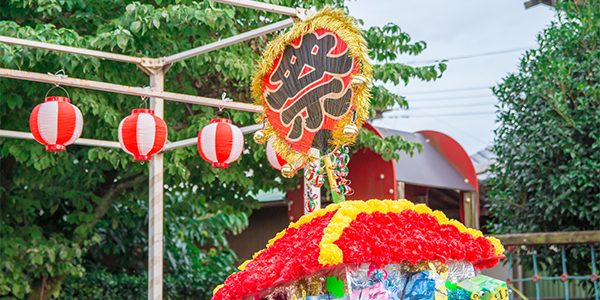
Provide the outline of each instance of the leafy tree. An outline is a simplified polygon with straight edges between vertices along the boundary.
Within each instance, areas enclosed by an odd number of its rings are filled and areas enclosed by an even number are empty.
[[[581,4],[563,3],[558,6],[557,19],[537,37],[539,48],[527,51],[521,61],[519,72],[507,76],[502,83],[493,89],[499,101],[498,121],[500,125],[496,131],[494,151],[498,156],[498,161],[492,169],[493,176],[490,180],[490,210],[494,218],[488,226],[493,233],[518,233],[593,230],[600,228],[600,125],[600,26],[598,22],[600,15],[600,2],[583,0]],[[577,259],[568,263],[569,274],[575,272],[590,273],[590,253],[587,247],[569,248],[570,256]],[[560,253],[540,246],[538,257],[548,258],[542,262],[555,274],[562,274]]]
[[[136,163],[120,150],[71,145],[62,153],[45,153],[43,146],[33,141],[2,138],[0,148],[2,162],[0,244],[0,297],[40,299],[41,294],[56,296],[60,293],[60,283],[67,275],[78,276],[89,270],[142,276],[147,255],[147,165]],[[0,35],[136,56],[159,57],[180,52],[287,18],[279,15],[205,1],[185,0],[120,1],[44,0],[11,0],[0,3]],[[223,238],[224,231],[240,231],[247,223],[247,215],[259,204],[250,195],[260,190],[285,189],[295,186],[297,179],[285,180],[267,164],[263,145],[246,141],[244,156],[226,170],[214,169],[200,158],[194,146],[165,153],[165,183],[168,195],[165,199],[166,270],[170,276],[204,276],[206,287],[215,284],[208,274],[217,269],[223,274],[230,272],[234,257]],[[217,98],[224,92],[236,101],[251,102],[249,87],[256,61],[272,35],[221,49],[174,64],[165,76],[165,90]],[[71,77],[135,86],[147,86],[149,78],[135,65],[37,49],[0,44],[0,67],[44,73],[62,69]],[[409,79],[436,80],[445,68],[445,63],[415,68],[392,62],[401,53],[418,54],[426,48],[425,42],[410,43],[410,37],[394,24],[364,30],[375,65],[374,72],[378,82],[373,88],[372,107],[382,109],[395,104],[408,107],[404,98],[387,90],[381,83],[408,83]],[[72,102],[83,112],[85,122],[82,137],[116,141],[118,123],[142,102],[136,97],[68,87]],[[52,85],[1,78],[0,83],[0,117],[2,129],[28,131],[29,113]],[[166,101],[165,116],[171,142],[194,137],[211,119],[214,108]],[[390,158],[396,158],[395,149],[412,151],[419,146],[394,137],[383,140],[368,134],[362,134],[359,144],[369,146]],[[331,6],[344,7],[343,0],[326,0],[316,4],[307,0],[275,0],[269,2],[292,7]],[[239,125],[254,124],[254,116],[248,112],[230,111],[233,122]]]

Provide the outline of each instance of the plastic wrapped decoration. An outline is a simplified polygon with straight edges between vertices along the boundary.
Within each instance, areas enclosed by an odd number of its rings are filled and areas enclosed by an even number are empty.
[[[299,299],[306,295],[306,299],[331,299],[338,298],[352,300],[375,299],[448,299],[450,292],[445,285],[456,285],[476,277],[476,271],[495,266],[503,255],[504,249],[498,240],[492,237],[484,237],[479,231],[467,228],[458,221],[448,219],[440,211],[433,211],[423,204],[416,205],[406,200],[371,200],[367,201],[348,201],[330,205],[302,217],[270,241],[266,249],[255,254],[253,260],[247,261],[239,267],[241,271],[230,276],[223,285],[215,289],[213,300],[266,299]]]
[[[368,118],[369,92],[367,84],[373,74],[368,60],[366,43],[355,20],[347,16],[342,10],[325,8],[307,20],[296,23],[290,31],[272,41],[267,48],[259,65],[259,71],[252,82],[252,93],[258,104],[264,106],[264,114],[257,117],[257,122],[265,123],[265,127],[260,133],[259,142],[274,136],[273,148],[287,161],[295,165],[303,165],[309,161],[311,148],[327,153],[330,146],[337,147],[353,142],[364,119]]]

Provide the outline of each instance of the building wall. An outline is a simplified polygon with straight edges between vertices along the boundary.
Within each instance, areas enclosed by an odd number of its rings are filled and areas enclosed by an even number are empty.
[[[252,258],[254,253],[265,248],[268,241],[276,236],[276,234],[289,226],[288,217],[287,206],[281,201],[272,206],[263,205],[263,207],[253,212],[249,219],[249,227],[239,235],[235,236],[232,235],[226,236],[232,250],[234,250],[241,262]]]

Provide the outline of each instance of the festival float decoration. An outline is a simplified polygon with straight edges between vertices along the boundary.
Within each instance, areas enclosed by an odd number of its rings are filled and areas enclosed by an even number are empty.
[[[291,30],[273,41],[267,48],[252,86],[253,94],[264,108],[264,113],[256,120],[263,123],[263,129],[254,135],[255,141],[262,144],[268,140],[273,151],[290,164],[305,164],[305,211],[309,212],[268,242],[267,248],[255,254],[253,259],[245,262],[223,284],[215,289],[213,300],[377,300],[508,299],[506,284],[477,275],[481,269],[495,266],[505,250],[497,239],[483,236],[481,232],[467,228],[458,221],[450,220],[440,211],[433,211],[423,204],[416,205],[406,200],[344,201],[344,196],[352,193],[348,179],[349,145],[354,141],[367,114],[371,67],[367,60],[365,43],[355,22],[340,10],[326,8],[307,20],[297,22]],[[329,181],[334,203],[323,209],[316,209],[309,187],[323,186],[325,175]]]
[[[242,271],[233,274],[220,286],[215,289],[213,300],[324,299],[366,300],[371,299],[402,299],[406,300],[425,299],[507,299],[508,293],[505,283],[477,275],[481,269],[495,266],[505,250],[498,240],[492,237],[484,237],[481,232],[466,227],[458,221],[448,219],[441,211],[433,211],[423,204],[416,205],[406,200],[370,200],[366,201],[348,201],[330,205],[306,215],[270,240],[267,248],[255,254],[253,259],[245,262],[238,268]]]
[[[46,151],[51,152],[57,152],[64,151],[66,146],[74,143],[80,137],[83,126],[83,119],[81,111],[75,106],[70,103],[68,92],[58,85],[49,90],[46,94],[44,103],[37,105],[33,110],[30,116],[30,129],[36,141],[46,146]],[[61,89],[67,94],[67,98],[58,96],[48,97],[48,92],[57,87]]]
[[[149,161],[153,155],[162,150],[167,140],[167,127],[164,121],[160,118],[154,115],[154,111],[149,109],[134,109],[130,115],[121,121],[118,130],[118,138],[122,149],[127,153],[134,156],[134,161]]]
[[[291,30],[272,41],[266,49],[259,65],[259,71],[252,83],[253,95],[264,109],[264,113],[256,119],[265,126],[253,136],[256,142],[263,143],[267,140],[273,140],[273,147],[280,156],[293,166],[301,164],[313,169],[323,167],[331,187],[334,202],[343,201],[348,189],[341,169],[334,175],[335,167],[331,160],[342,161],[348,159],[335,156],[348,152],[341,149],[355,140],[360,126],[368,116],[370,90],[367,86],[372,76],[372,71],[368,59],[366,43],[355,20],[345,15],[342,10],[326,8],[307,20],[297,22]],[[322,160],[324,164],[314,164]]]
[[[288,162],[280,155],[275,151],[272,145],[272,141],[268,141],[266,146],[266,150],[267,158],[272,167],[282,172],[282,176],[287,177],[285,178],[290,178],[297,174],[298,170],[304,166],[300,165],[294,165]]]
[[[244,138],[240,129],[236,126],[232,124],[231,120],[222,118],[221,118],[211,120],[209,125],[205,126],[200,132],[198,136],[198,150],[203,159],[212,163],[212,167],[217,168],[228,168],[229,164],[237,160],[242,154],[244,143]]]

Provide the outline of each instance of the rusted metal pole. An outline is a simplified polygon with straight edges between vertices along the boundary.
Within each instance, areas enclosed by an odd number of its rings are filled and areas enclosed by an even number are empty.
[[[100,140],[82,138],[78,138],[73,144],[81,145],[102,147],[111,148],[121,148],[119,142]],[[8,130],[4,130],[0,129],[0,137],[4,137],[13,138],[23,139],[34,140],[33,135],[29,132],[24,132]]]
[[[262,112],[263,108],[259,105],[230,101],[225,102],[221,99],[217,99],[167,92],[155,90],[151,90],[140,87],[134,87],[108,83],[74,78],[60,78],[60,85],[78,87],[95,90],[105,91],[123,94],[159,98],[179,102],[202,105],[254,112]],[[0,77],[10,78],[49,83],[58,84],[59,80],[57,76],[39,73],[16,70],[0,68]]]
[[[164,64],[170,64],[192,57],[205,53],[206,53],[231,45],[255,38],[275,31],[289,27],[293,25],[293,19],[288,19],[253,30],[236,35],[232,37],[223,39],[216,42],[212,43],[170,56],[164,58]]]
[[[152,156],[149,167],[149,243],[148,286],[148,300],[162,300],[163,290],[163,196],[164,192],[163,171],[163,153],[158,153]],[[162,92],[164,88],[164,68],[151,69],[150,83],[155,92]],[[162,119],[164,115],[164,99],[153,97],[150,102],[150,108],[154,111],[154,115]]]
[[[213,1],[231,5],[259,10],[270,12],[277,13],[284,15],[295,16],[296,14],[296,9],[294,8],[287,7],[266,3],[256,1],[244,0],[211,0]]]
[[[48,50],[67,53],[95,57],[110,60],[138,64],[142,63],[142,58],[106,52],[74,47],[48,43],[35,41],[24,39],[0,36],[0,43],[15,45]]]

